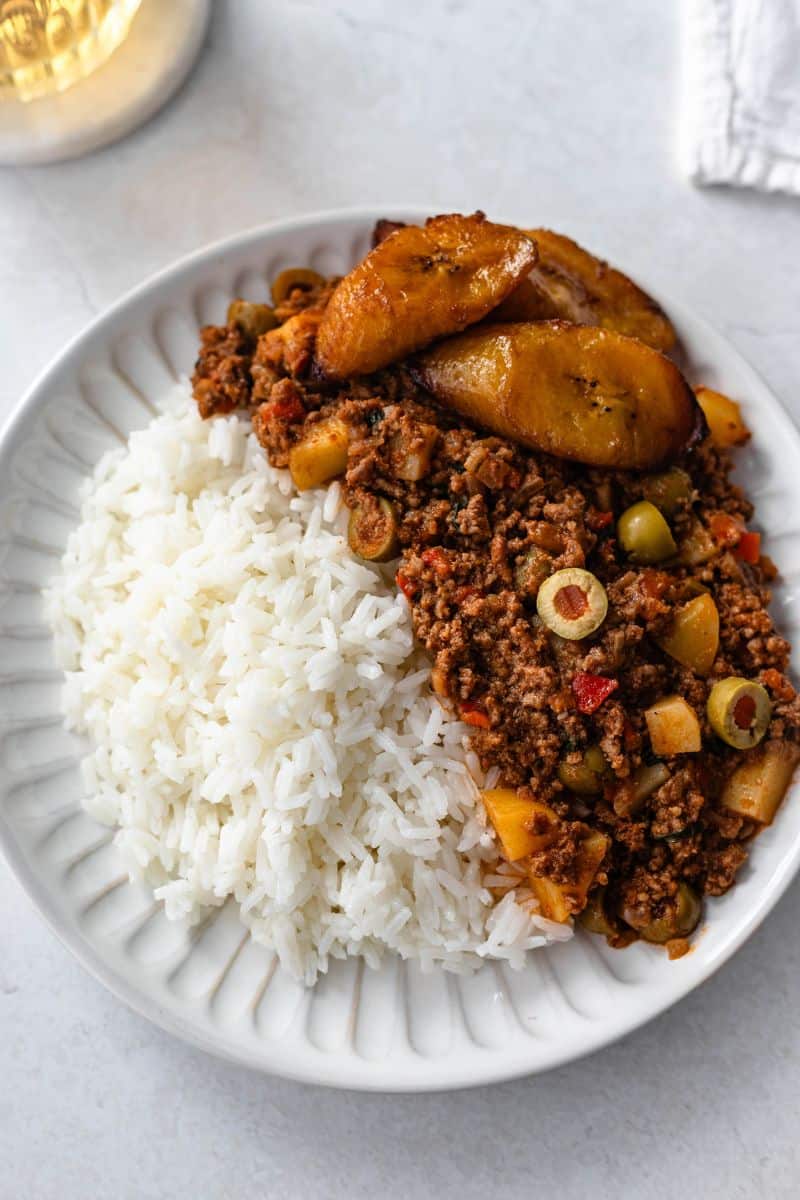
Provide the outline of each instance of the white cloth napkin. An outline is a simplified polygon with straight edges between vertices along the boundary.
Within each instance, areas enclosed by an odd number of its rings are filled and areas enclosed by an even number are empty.
[[[800,194],[800,0],[686,0],[688,91],[685,113],[685,146],[690,174],[698,183],[724,183]]]

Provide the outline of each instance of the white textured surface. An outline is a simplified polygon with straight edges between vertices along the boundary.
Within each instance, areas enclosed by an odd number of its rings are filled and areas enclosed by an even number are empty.
[[[530,206],[534,219],[559,225],[674,291],[726,331],[800,417],[796,390],[800,367],[800,207],[792,200],[690,190],[675,164],[678,47],[677,13],[659,0],[585,1],[568,9],[559,1],[481,3],[272,3],[217,0],[211,50],[172,107],[126,143],[70,166],[0,173],[0,405],[5,412],[66,337],[143,275],[209,239],[268,218],[327,205],[434,196],[442,206],[481,204],[497,215]],[[450,1097],[386,1098],[328,1094],[250,1075],[187,1049],[135,1017],[90,979],[45,929],[7,872],[0,877],[0,1148],[5,1190],[35,1197],[172,1197],[441,1195],[480,1196],[504,1179],[511,1195],[671,1197],[794,1197],[800,1169],[796,1135],[800,1038],[799,888],[795,886],[757,936],[715,979],[649,1028],[596,1057],[536,1080]],[[207,163],[210,142],[224,167],[217,173]],[[316,68],[324,96],[309,84]]]

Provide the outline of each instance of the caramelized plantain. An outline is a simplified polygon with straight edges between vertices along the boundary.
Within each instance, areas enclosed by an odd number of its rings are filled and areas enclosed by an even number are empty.
[[[485,316],[512,291],[537,260],[534,242],[518,229],[491,223],[480,212],[470,216],[452,215],[430,218],[423,227],[406,225],[387,236],[339,283],[328,304],[318,332],[316,351],[317,363],[325,375],[334,380],[371,373],[446,335],[458,332]]]
[[[601,467],[649,470],[670,460],[694,442],[704,431],[704,418],[693,394],[677,367],[667,358],[638,340],[605,330],[555,321],[482,327],[450,339],[419,356],[411,372],[442,404],[452,407],[473,422],[526,445],[559,457]]]
[[[398,230],[406,227],[406,222],[392,220],[385,218],[381,218],[376,223],[373,229],[371,237],[371,247],[373,249],[393,233]]]
[[[539,253],[538,260],[529,275],[491,315],[493,321],[535,321],[560,318],[576,324],[596,326],[638,338],[659,351],[665,352],[673,348],[677,340],[673,326],[656,302],[625,275],[594,256],[566,236],[545,229],[529,230],[530,236],[536,241]]]

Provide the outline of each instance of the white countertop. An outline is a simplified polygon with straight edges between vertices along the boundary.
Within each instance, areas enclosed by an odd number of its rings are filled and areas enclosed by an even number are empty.
[[[434,210],[484,208],[491,215],[558,227],[685,301],[728,333],[800,421],[800,200],[691,188],[677,161],[680,44],[677,6],[660,0],[492,0],[216,0],[209,44],[188,84],[162,114],[128,140],[83,160],[48,168],[0,169],[0,418],[63,342],[123,292],[171,260],[209,241],[269,219],[315,209],[389,201],[429,203]],[[492,1188],[511,1198],[796,1198],[800,1184],[800,947],[800,886],[795,886],[736,960],[677,1008],[614,1048],[537,1079],[450,1096],[386,1097],[333,1093],[249,1074],[183,1046],[130,1012],[84,972],[48,931],[7,869],[0,863],[0,1196],[38,1200],[225,1198],[485,1197]]]

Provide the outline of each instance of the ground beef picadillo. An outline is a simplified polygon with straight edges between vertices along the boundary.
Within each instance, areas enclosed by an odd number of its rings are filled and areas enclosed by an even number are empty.
[[[346,423],[350,439],[344,493],[350,507],[390,500],[399,516],[398,584],[410,602],[415,636],[431,657],[433,690],[471,725],[472,742],[485,768],[497,767],[503,782],[547,803],[560,818],[560,835],[533,856],[533,872],[567,884],[576,875],[580,844],[589,830],[601,830],[611,841],[595,882],[604,886],[614,912],[636,912],[639,926],[656,919],[686,883],[698,894],[719,895],[731,887],[745,859],[754,824],[717,805],[725,781],[749,752],[732,749],[715,736],[706,717],[706,699],[715,680],[732,674],[760,681],[773,703],[768,740],[800,742],[800,703],[787,676],[789,645],[777,634],[767,610],[774,568],[767,558],[748,564],[724,546],[701,564],[637,568],[621,551],[615,535],[616,516],[643,496],[642,476],[570,464],[467,427],[459,417],[438,407],[402,365],[340,387],[316,376],[313,356],[315,332],[333,281],[323,288],[294,290],[277,314],[282,324],[253,343],[234,326],[205,328],[193,386],[202,416],[250,408],[255,432],[274,466],[286,467],[291,448],[318,422],[334,415]],[[540,551],[547,568],[586,567],[608,590],[608,616],[597,633],[577,642],[559,639],[543,625],[516,568],[532,550]],[[638,767],[653,761],[643,713],[656,699],[675,692],[689,702],[701,722],[703,751],[666,760],[669,778],[632,813],[629,781]],[[706,440],[679,464],[691,477],[693,492],[669,519],[677,540],[722,513],[746,524],[753,508],[729,478],[730,460]],[[667,630],[677,605],[704,589],[711,591],[720,615],[720,645],[710,676],[701,677],[661,650],[655,640]],[[579,763],[586,748],[599,745],[608,767],[601,795],[585,797],[569,792],[557,778],[560,763]],[[590,715],[579,710],[573,683],[580,672],[614,681],[614,690]],[[408,470],[409,450],[428,450],[424,469]],[[626,927],[614,941],[624,945],[635,935]]]

